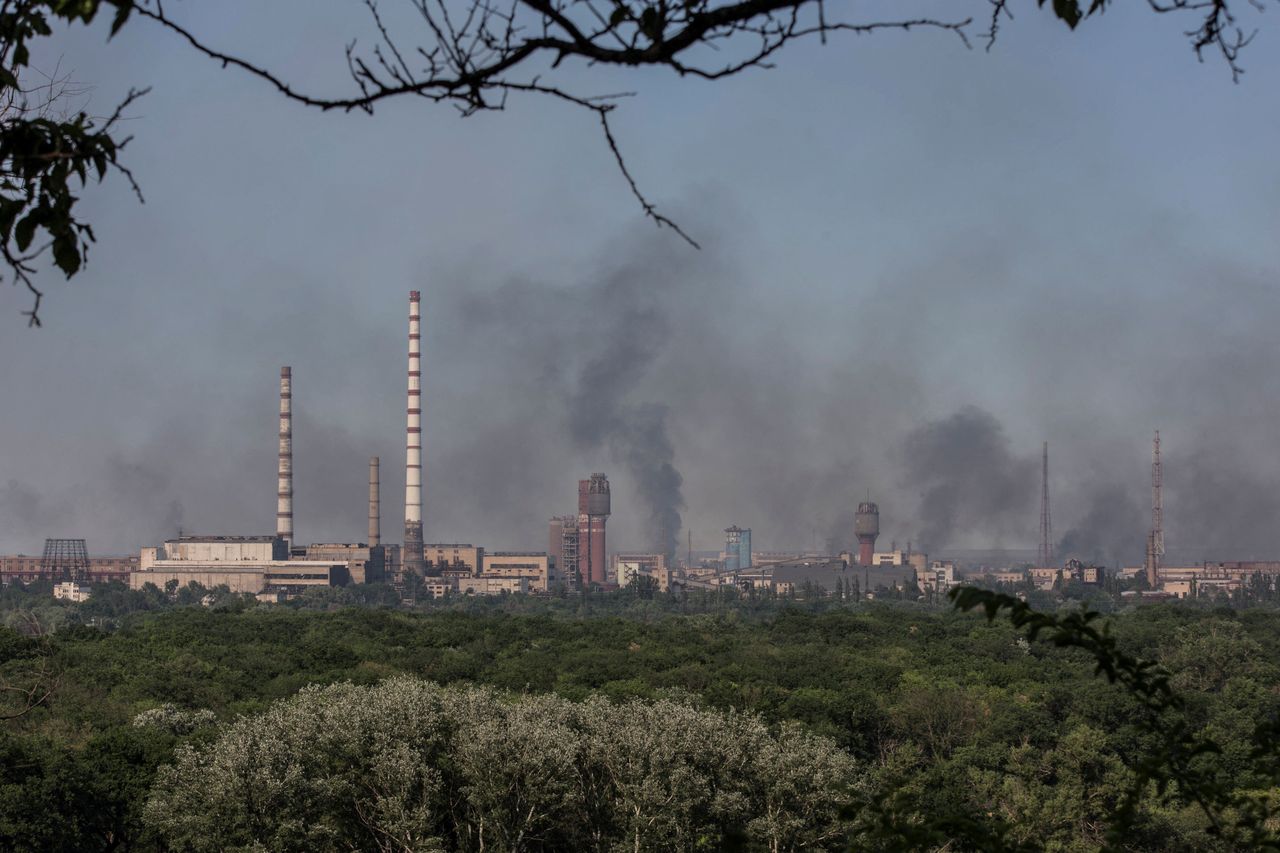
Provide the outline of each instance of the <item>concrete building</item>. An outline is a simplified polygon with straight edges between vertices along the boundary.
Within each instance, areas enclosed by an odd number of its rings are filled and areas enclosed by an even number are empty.
[[[180,561],[158,560],[130,575],[130,588],[140,590],[150,583],[163,590],[170,581],[176,581],[180,589],[193,582],[210,589],[225,585],[231,592],[255,594],[271,591],[278,591],[295,594],[315,586],[338,586],[346,583],[347,569],[345,564],[297,560],[256,562],[252,561]]]
[[[645,553],[619,553],[612,557],[611,575],[619,587],[625,587],[633,583],[640,577],[648,577],[654,581],[659,591],[666,592],[685,583],[685,574],[680,568],[670,566],[667,562],[665,555]]]
[[[432,599],[438,599],[443,598],[455,590],[455,586],[453,582],[442,578],[427,578],[422,585],[422,590],[426,596]]]
[[[42,556],[17,555],[0,555],[0,584],[27,583],[39,580],[64,580],[58,573],[49,570],[42,565]],[[129,556],[116,556],[88,557],[88,570],[82,582],[90,583],[104,583],[114,581],[128,583],[130,573],[138,568],[140,558],[135,555]]]
[[[740,528],[735,525],[725,530],[725,549],[722,556],[725,571],[730,572],[748,568],[752,565],[752,541],[750,528]]]
[[[288,560],[288,545],[283,538],[268,536],[216,536],[210,537],[184,536],[157,546],[142,549],[139,568],[129,576],[131,589],[142,589],[148,582],[162,589],[171,581],[176,581],[180,588],[194,582],[208,588],[226,585],[232,592],[255,594],[273,591],[295,594],[309,587],[342,585],[350,582],[346,560]]]
[[[386,570],[385,552],[382,546],[371,546],[365,543],[323,543],[308,545],[304,550],[304,560],[315,562],[342,562],[346,564],[349,582],[357,584],[385,582],[389,576]]]
[[[936,560],[931,562],[924,568],[914,566],[917,584],[923,592],[938,594],[944,593],[958,584],[954,562],[949,560]]]
[[[279,536],[182,536],[176,539],[166,541],[160,546],[141,549],[139,569],[144,570],[157,561],[174,561],[224,563],[284,561],[290,556],[288,542]]]
[[[457,579],[457,593],[466,595],[528,594],[530,590],[529,578],[523,577],[473,577]]]
[[[465,543],[434,543],[423,545],[423,557],[427,575],[434,576],[442,576],[446,574],[456,576],[464,569],[466,575],[473,576],[479,575],[484,561],[484,548]]]
[[[1049,567],[1033,567],[1028,570],[1027,574],[1030,580],[1037,590],[1051,590],[1062,578],[1062,573],[1060,569]]]
[[[91,589],[87,586],[68,581],[56,584],[53,591],[54,597],[59,599],[71,601],[77,603],[87,601],[91,595]]]
[[[492,580],[502,578],[522,578],[527,580],[527,591],[537,593],[546,593],[554,579],[549,554],[538,552],[495,552],[484,555],[480,577]]]
[[[752,570],[769,573],[771,587],[777,594],[802,596],[810,589],[820,595],[831,595],[841,588],[847,593],[855,587],[863,597],[881,592],[910,589],[915,583],[915,572],[910,566],[896,565],[856,565],[841,559],[809,560],[803,559],[774,564]]]

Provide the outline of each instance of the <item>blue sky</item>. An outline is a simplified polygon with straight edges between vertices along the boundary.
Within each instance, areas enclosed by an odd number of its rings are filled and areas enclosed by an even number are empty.
[[[604,469],[615,483],[613,544],[644,548],[650,539],[634,473],[611,441],[575,442],[564,412],[586,367],[620,348],[640,353],[619,404],[662,407],[696,548],[714,548],[728,524],[754,527],[757,547],[789,548],[843,535],[856,500],[878,499],[886,538],[933,538],[928,547],[1035,546],[1039,511],[1033,464],[1045,439],[1052,445],[1055,525],[1060,534],[1100,515],[1124,521],[1090,545],[1105,559],[1142,547],[1151,430],[1166,436],[1169,546],[1223,555],[1274,554],[1277,465],[1272,426],[1280,409],[1276,340],[1280,167],[1277,151],[1280,34],[1264,14],[1238,86],[1220,61],[1197,62],[1181,34],[1187,22],[1119,5],[1074,33],[1026,2],[990,53],[941,33],[917,32],[796,44],[773,68],[710,85],[661,73],[567,69],[565,80],[582,92],[636,90],[615,114],[619,140],[642,188],[705,246],[697,253],[641,217],[588,114],[529,98],[500,113],[459,120],[451,108],[404,100],[368,116],[324,114],[285,102],[259,82],[215,66],[143,20],[107,43],[105,26],[58,33],[40,63],[59,64],[93,87],[91,110],[106,112],[131,85],[154,87],[135,109],[127,155],[148,200],[140,206],[118,180],[83,194],[99,238],[85,272],[70,283],[43,274],[45,329],[25,329],[23,292],[0,289],[0,350],[6,406],[0,414],[0,551],[36,550],[45,536],[85,535],[96,552],[131,550],[177,530],[258,533],[273,524],[275,383],[279,365],[292,364],[297,388],[297,531],[303,541],[361,538],[367,456],[383,456],[384,532],[398,528],[406,291],[425,292],[427,537],[497,547],[543,547],[546,517],[573,509],[576,478]],[[371,31],[358,3],[175,4],[172,9],[211,42],[265,63],[316,91],[348,91],[342,45]],[[979,459],[979,471],[917,464],[923,441],[942,459]],[[1000,451],[970,456],[965,424]],[[971,502],[995,481],[1008,490]]]

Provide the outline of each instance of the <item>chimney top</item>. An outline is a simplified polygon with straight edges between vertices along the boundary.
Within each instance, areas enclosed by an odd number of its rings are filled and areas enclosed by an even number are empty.
[[[420,291],[414,290],[410,292],[410,302],[416,302],[420,301]]]
[[[291,367],[287,366],[281,367],[281,374],[280,374],[282,378],[287,378],[291,376]]]

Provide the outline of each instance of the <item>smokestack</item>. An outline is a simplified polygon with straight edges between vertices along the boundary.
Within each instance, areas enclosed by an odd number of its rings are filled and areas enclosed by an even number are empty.
[[[380,458],[375,456],[370,459],[369,466],[369,492],[368,545],[372,547],[380,545]]]
[[[286,546],[291,547],[293,540],[293,518],[292,443],[291,386],[291,367],[283,366],[280,375],[278,474],[278,494],[276,535],[286,541]]]
[[[872,564],[875,543],[879,533],[879,514],[877,504],[870,502],[863,502],[858,505],[855,517],[855,534],[859,544],[859,565],[868,566]]]
[[[402,561],[404,572],[422,576],[424,572],[422,506],[421,413],[420,317],[420,291],[411,291],[409,307],[409,353],[408,357],[407,432],[405,514],[405,526]]]

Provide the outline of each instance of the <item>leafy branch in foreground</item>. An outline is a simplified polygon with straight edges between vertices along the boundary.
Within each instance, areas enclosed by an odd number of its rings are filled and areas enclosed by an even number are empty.
[[[1241,791],[1216,771],[1212,762],[1200,759],[1222,754],[1218,743],[1193,731],[1184,713],[1186,701],[1170,686],[1170,674],[1153,661],[1138,658],[1122,650],[1106,623],[1098,627],[1099,614],[1083,609],[1063,615],[1040,613],[1016,597],[971,587],[959,587],[948,594],[959,611],[981,608],[992,622],[1004,611],[1015,628],[1024,629],[1032,642],[1043,639],[1060,648],[1078,649],[1093,658],[1095,675],[1103,675],[1137,700],[1143,716],[1136,722],[1155,744],[1145,755],[1126,762],[1133,774],[1133,782],[1107,829],[1106,850],[1130,850],[1129,837],[1138,820],[1138,806],[1144,795],[1153,790],[1159,801],[1189,803],[1199,808],[1207,823],[1207,832],[1240,849],[1280,849],[1280,838],[1274,822],[1280,811],[1271,792]],[[1280,785],[1280,722],[1270,718],[1256,727],[1251,761],[1272,786]],[[965,824],[947,827],[945,815],[936,825],[926,821],[926,828],[967,831]]]
[[[69,279],[81,269],[94,235],[91,225],[77,215],[75,188],[87,186],[91,173],[101,182],[112,169],[124,175],[141,201],[141,194],[131,172],[117,158],[130,139],[115,137],[126,109],[147,90],[131,91],[106,119],[92,118],[83,110],[68,116],[65,103],[79,91],[64,77],[52,75],[38,85],[31,85],[30,41],[51,35],[51,22],[91,23],[103,5],[115,8],[113,35],[126,21],[133,6],[132,0],[8,0],[0,5],[0,255],[11,270],[14,284],[25,286],[32,296],[32,307],[25,313],[31,326],[39,326],[42,294],[33,281],[36,260],[49,251],[55,265]]]

